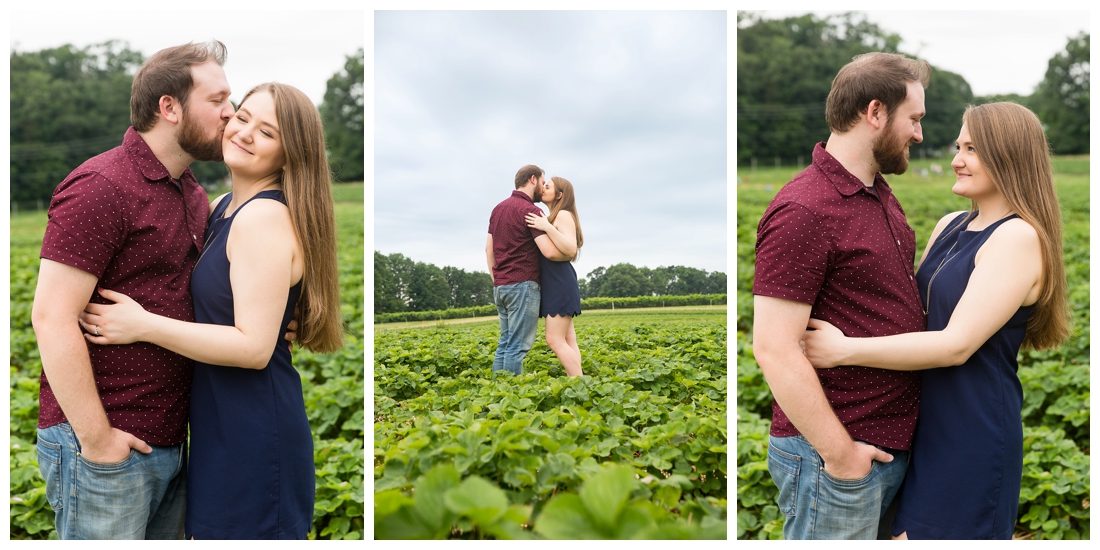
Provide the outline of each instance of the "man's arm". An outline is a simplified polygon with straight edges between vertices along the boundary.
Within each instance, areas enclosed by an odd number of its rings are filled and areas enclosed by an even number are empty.
[[[488,233],[485,252],[487,261],[488,272],[492,280],[495,282],[494,271],[496,262],[493,250],[493,238],[491,233]]]
[[[870,472],[872,459],[889,463],[893,456],[870,445],[860,444],[852,439],[834,412],[825,395],[818,377],[812,366],[802,353],[799,342],[803,335],[812,309],[809,304],[758,295],[754,299],[753,349],[755,357],[779,406],[799,431],[822,457],[828,473],[837,479],[858,479]]]
[[[76,268],[42,258],[32,312],[32,320],[45,373],[58,403],[72,427],[81,445],[82,455],[89,461],[101,463],[114,463],[125,459],[132,448],[148,454],[152,449],[145,442],[128,433],[111,427],[96,388],[86,344],[77,321],[97,283],[96,276]]]

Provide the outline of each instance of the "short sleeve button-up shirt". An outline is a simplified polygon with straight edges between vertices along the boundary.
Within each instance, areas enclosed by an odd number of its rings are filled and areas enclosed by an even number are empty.
[[[51,201],[41,257],[80,269],[99,278],[98,286],[127,294],[147,310],[166,317],[191,322],[195,321],[190,286],[191,274],[203,243],[209,209],[208,197],[189,169],[175,181],[142,138],[132,127],[125,134],[122,145],[86,161],[57,186]],[[95,382],[111,425],[153,444],[172,445],[183,442],[186,434],[193,361],[150,343],[108,346],[88,345]],[[66,421],[44,372],[41,378],[39,428],[44,428]],[[88,298],[95,303],[108,303],[96,294]]]
[[[812,164],[778,192],[759,223],[753,293],[812,305],[811,317],[832,323],[850,337],[884,336],[924,330],[925,318],[913,270],[916,249],[915,234],[906,221],[904,211],[881,175],[876,174],[873,189],[868,189],[819,144],[814,148]],[[904,451],[910,447],[918,411],[920,372],[904,372],[855,366],[816,370],[830,404],[853,438]],[[772,436],[791,436],[799,433],[777,404],[773,402]]]
[[[528,226],[525,217],[529,213],[544,214],[527,194],[519,190],[514,190],[510,196],[495,207],[491,214],[488,233],[492,235],[494,257],[496,264],[493,270],[494,287],[530,281],[539,283],[541,279],[540,254],[534,239],[546,233]]]

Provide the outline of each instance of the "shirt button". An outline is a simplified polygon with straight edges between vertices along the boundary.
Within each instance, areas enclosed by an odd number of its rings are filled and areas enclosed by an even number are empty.
[[[197,240],[197,235],[196,237],[193,233],[193,240]]]

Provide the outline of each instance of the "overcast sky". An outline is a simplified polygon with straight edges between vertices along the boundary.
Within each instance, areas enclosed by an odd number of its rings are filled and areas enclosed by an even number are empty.
[[[346,58],[365,44],[364,11],[287,11],[275,9],[240,11],[226,10],[182,10],[163,12],[148,9],[115,11],[100,9],[91,11],[53,9],[49,11],[10,11],[9,42],[11,50],[36,51],[68,44],[81,47],[113,40],[123,40],[146,57],[162,48],[194,41],[218,39],[227,45],[228,57],[225,69],[232,91],[231,99],[238,101],[254,85],[269,81],[277,81],[300,88],[317,104],[321,103],[328,78],[343,69]]]
[[[473,271],[486,271],[484,248],[490,211],[514,189],[514,174],[529,162],[573,182],[586,243],[575,266],[581,278],[593,269],[624,262],[647,267],[683,265],[711,271],[726,271],[727,27],[726,12],[595,12],[563,11],[391,12],[375,12],[375,203],[375,249],[385,254],[400,253],[414,260]]]
[[[1090,32],[1090,13],[1085,11],[891,11],[860,10],[882,29],[898,34],[903,40],[899,48],[903,52],[921,57],[936,67],[964,76],[976,96],[1011,93],[1030,95],[1045,75],[1049,59],[1064,50],[1069,38],[1082,31]],[[813,13],[820,16],[841,13],[848,10],[773,10],[756,12],[771,20]]]

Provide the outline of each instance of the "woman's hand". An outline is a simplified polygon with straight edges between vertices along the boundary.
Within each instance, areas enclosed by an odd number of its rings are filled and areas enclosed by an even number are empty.
[[[811,318],[808,323],[809,330],[805,331],[801,344],[806,357],[815,368],[830,368],[845,364],[846,344],[847,339],[841,330],[827,322]]]
[[[547,233],[552,227],[552,225],[546,217],[534,214],[529,212],[526,216],[526,220],[528,227],[538,229]]]
[[[98,287],[98,294],[114,304],[101,304],[89,303],[79,318],[80,325],[88,332],[84,336],[89,342],[100,345],[126,344],[143,341],[142,332],[149,325],[150,313],[146,312],[140,304],[123,294]]]

